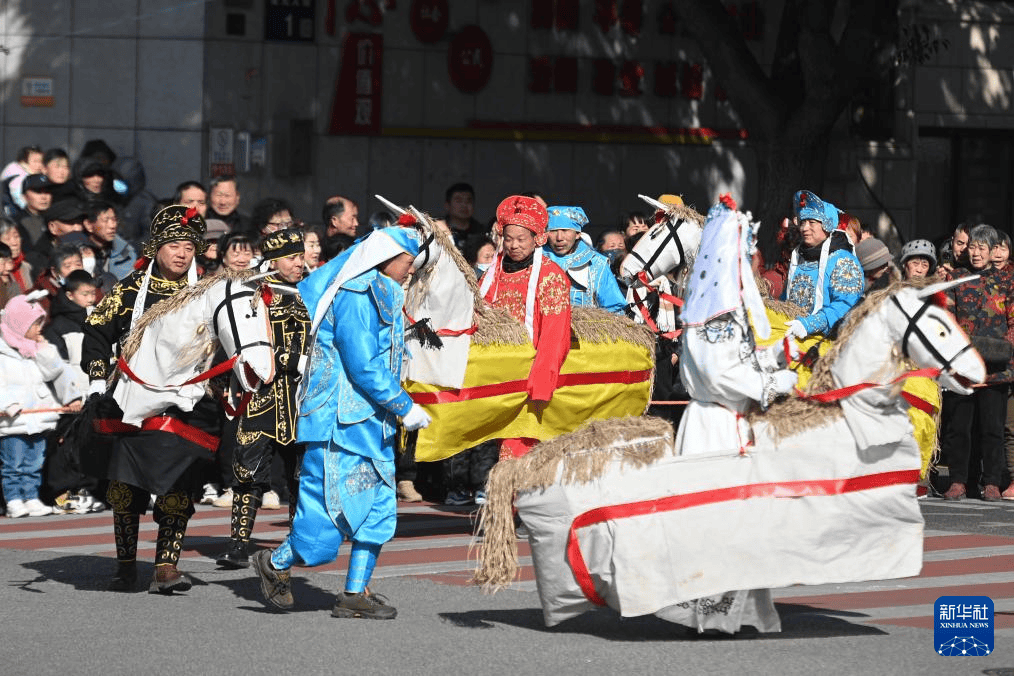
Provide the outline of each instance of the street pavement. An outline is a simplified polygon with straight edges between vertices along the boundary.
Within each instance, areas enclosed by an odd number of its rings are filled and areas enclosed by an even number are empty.
[[[104,591],[115,560],[109,513],[0,520],[0,574],[6,582],[0,590],[0,674],[296,674],[597,674],[601,673],[778,674],[1014,674],[1014,503],[948,502],[932,498],[920,501],[927,524],[923,571],[917,578],[850,584],[786,588],[774,592],[784,632],[762,636],[748,629],[735,637],[700,637],[654,617],[622,618],[609,609],[596,610],[550,629],[543,625],[527,543],[520,543],[522,573],[512,589],[488,596],[469,584],[474,565],[474,508],[424,504],[400,504],[397,537],[384,548],[370,589],[387,596],[400,614],[391,622],[333,619],[329,613],[343,580],[347,551],[330,566],[294,570],[296,611],[284,614],[264,606],[256,577],[250,570],[220,571],[213,561],[226,545],[230,510],[201,505],[191,523],[180,567],[196,578],[192,591],[168,598],[145,593],[154,551],[155,528],[149,519],[142,527],[139,561],[143,580],[135,594]],[[933,650],[933,601],[943,595],[987,595],[995,601],[996,650],[988,657],[939,657]],[[257,545],[272,546],[286,534],[286,511],[261,511],[254,534]]]

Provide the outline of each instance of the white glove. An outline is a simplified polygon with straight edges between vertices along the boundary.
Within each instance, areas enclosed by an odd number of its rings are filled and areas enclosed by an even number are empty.
[[[8,417],[12,418],[17,416],[21,411],[23,407],[20,403],[13,403],[8,406],[3,410],[3,414]]]
[[[417,404],[413,404],[411,409],[403,418],[403,425],[407,431],[413,431],[427,427],[431,422],[431,418],[421,406]]]
[[[794,371],[788,370],[779,370],[772,374],[774,384],[773,388],[776,394],[782,395],[791,393],[796,386],[798,381],[797,375]]]
[[[87,396],[89,397],[93,394],[97,394],[101,395],[106,392],[106,381],[101,379],[90,380]]]
[[[790,322],[787,327],[786,336],[790,338],[796,338],[801,340],[807,337],[808,333],[802,322],[797,319]]]

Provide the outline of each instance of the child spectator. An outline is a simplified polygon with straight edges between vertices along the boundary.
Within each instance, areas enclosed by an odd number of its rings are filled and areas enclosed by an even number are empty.
[[[5,306],[9,299],[19,294],[16,285],[11,285],[11,273],[13,266],[13,261],[10,248],[7,245],[0,242],[0,311]]]
[[[75,377],[73,370],[61,359],[56,349],[42,337],[42,327],[46,312],[23,295],[10,300],[0,316],[0,450],[3,467],[0,475],[7,502],[7,514],[12,518],[49,515],[54,511],[38,499],[46,446],[46,433],[56,427],[61,405],[66,405],[68,410],[80,410],[86,382]]]

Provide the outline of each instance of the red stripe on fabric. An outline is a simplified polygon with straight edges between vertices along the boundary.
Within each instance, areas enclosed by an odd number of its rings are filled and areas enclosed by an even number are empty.
[[[822,403],[827,403],[846,398],[860,391],[876,387],[895,384],[908,378],[919,377],[935,378],[941,374],[940,368],[925,368],[906,372],[891,380],[886,383],[878,383],[864,382],[821,393],[809,395],[796,388],[795,393],[799,398],[812,400]]]
[[[153,385],[141,379],[132,371],[123,357],[119,358],[117,364],[119,369],[132,380],[135,382],[148,387],[161,388],[179,388],[205,381],[227,371],[232,368],[238,358],[238,354],[215,367],[205,372],[201,373],[187,381],[179,385]]]
[[[521,379],[492,384],[434,392],[411,393],[414,403],[425,405],[430,404],[455,403],[522,392],[526,390],[528,379]],[[557,389],[568,386],[599,384],[634,384],[649,381],[651,373],[650,369],[641,371],[622,371],[595,373],[563,374],[558,377]]]
[[[932,403],[922,398],[908,392],[902,392],[901,395],[911,406],[916,408],[931,416],[935,416],[937,408]]]
[[[842,479],[759,483],[665,497],[658,499],[597,508],[583,513],[575,518],[570,528],[567,546],[567,558],[577,582],[588,600],[598,605],[607,604],[596,591],[581,550],[577,535],[579,529],[606,521],[655,513],[667,512],[716,503],[755,498],[790,498],[841,495],[847,493],[903,484],[916,484],[919,479],[919,470],[901,470]]]
[[[168,416],[156,416],[143,420],[140,427],[124,423],[115,419],[99,419],[93,420],[93,428],[96,432],[104,434],[120,434],[135,433],[139,431],[163,431],[175,434],[212,452],[217,452],[219,442],[218,438],[179,420]]]

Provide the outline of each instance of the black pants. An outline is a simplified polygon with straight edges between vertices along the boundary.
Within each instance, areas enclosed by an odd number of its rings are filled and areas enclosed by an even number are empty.
[[[448,491],[459,490],[473,490],[484,489],[490,471],[499,459],[499,440],[492,440],[461,452],[441,461],[444,485]]]
[[[948,414],[944,416],[941,437],[941,452],[947,464],[952,483],[968,484],[972,452],[973,432],[977,432],[982,461],[982,484],[1000,486],[1005,462],[1004,442],[1003,438],[1007,397],[1009,386],[1005,383],[975,389],[971,395],[959,395],[945,392],[943,405]]]

